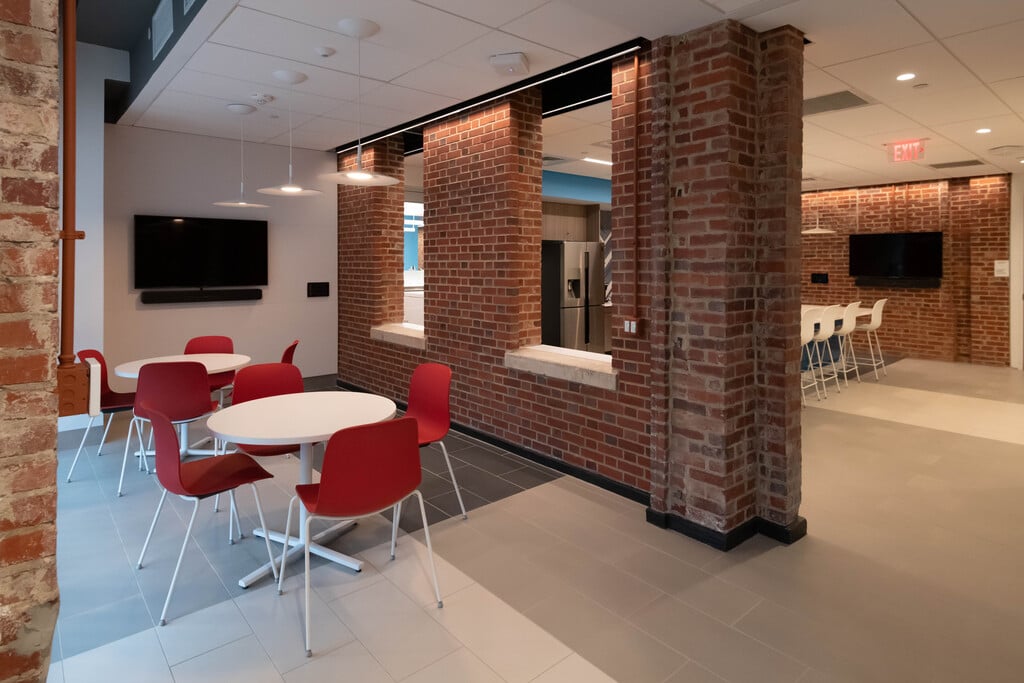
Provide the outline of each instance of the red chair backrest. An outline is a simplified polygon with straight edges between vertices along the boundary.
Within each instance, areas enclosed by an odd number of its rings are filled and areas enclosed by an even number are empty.
[[[108,374],[106,362],[104,357],[100,351],[93,349],[85,349],[78,352],[77,355],[80,361],[85,362],[89,358],[96,359],[100,366],[101,405],[106,397],[113,393],[108,381]]]
[[[419,486],[422,478],[416,421],[408,417],[353,427],[336,432],[327,443],[315,512],[325,516],[353,517],[385,509],[403,499]]]
[[[234,353],[233,342],[231,338],[226,336],[210,335],[212,336],[201,336],[190,339],[186,344],[184,354],[214,353]]]
[[[181,480],[180,464],[180,446],[177,433],[168,416],[156,408],[154,403],[145,403],[137,406],[136,410],[142,409],[147,414],[152,426],[156,456],[156,468],[158,478],[161,484],[168,492],[178,495],[191,495]]]
[[[233,405],[260,398],[284,394],[301,393],[305,390],[300,370],[293,364],[283,363],[267,363],[248,366],[238,371],[235,377],[232,398]]]
[[[430,443],[441,439],[449,432],[450,422],[449,397],[452,372],[449,367],[436,363],[423,363],[415,369],[411,378],[406,416],[415,418],[419,423],[420,443]]]
[[[142,366],[139,373],[135,404],[135,415],[149,420],[147,407],[162,413],[174,422],[194,419],[211,411],[211,406],[208,376],[204,365],[197,362],[152,363]]]
[[[281,363],[286,363],[293,364],[294,353],[299,342],[300,341],[296,339],[285,349],[282,355],[281,359]]]

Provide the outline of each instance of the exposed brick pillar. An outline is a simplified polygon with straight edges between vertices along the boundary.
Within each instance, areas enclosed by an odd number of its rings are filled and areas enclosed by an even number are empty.
[[[761,36],[732,20],[655,43],[654,54],[667,50],[667,135],[654,137],[665,145],[652,153],[667,160],[667,182],[663,187],[671,271],[669,279],[671,361],[668,367],[671,398],[669,447],[665,496],[652,495],[650,518],[727,549],[759,530],[789,541],[805,533],[798,513],[800,477],[798,360],[800,123],[802,41],[795,29],[780,29]],[[656,195],[650,201],[655,208],[662,202]]]
[[[426,126],[424,138],[424,174],[425,325],[429,348],[437,344],[464,360],[471,371],[503,365],[504,351],[540,343],[540,265],[542,138],[540,93],[531,89],[450,119]]]
[[[403,315],[403,243],[404,157],[401,137],[395,136],[363,148],[363,169],[403,179],[399,184],[379,187],[338,186],[338,306],[339,334],[338,373],[342,380],[368,386],[365,372],[374,370],[366,365],[367,354],[359,349],[368,342],[369,328],[390,322],[401,322]],[[339,157],[337,170],[344,171],[356,168],[355,152]]]
[[[788,26],[758,35],[758,101],[757,210],[755,227],[757,272],[754,337],[758,395],[757,425],[759,430],[756,515],[785,530],[790,536],[806,533],[798,514],[801,497],[801,464],[800,337],[802,128],[803,42],[801,32]]]
[[[45,681],[58,603],[55,560],[56,532],[56,428],[55,361],[57,353],[57,265],[58,201],[57,150],[59,126],[58,85],[57,3],[53,0],[0,1],[0,681]]]

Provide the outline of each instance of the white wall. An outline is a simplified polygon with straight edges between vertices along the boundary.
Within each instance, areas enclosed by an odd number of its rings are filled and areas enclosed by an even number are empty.
[[[316,180],[317,174],[335,171],[335,154],[294,149],[295,181],[324,191],[321,196],[293,198],[258,195],[254,189],[282,183],[287,177],[288,147],[245,143],[246,198],[271,205],[266,209],[240,209],[213,206],[212,202],[237,199],[239,182],[238,141],[123,126],[107,125],[105,151],[104,299],[104,352],[111,366],[134,358],[181,353],[188,338],[211,333],[232,336],[236,351],[252,356],[254,362],[278,361],[286,344],[296,338],[301,340],[294,359],[305,377],[337,373],[337,185]],[[269,282],[260,301],[188,304],[140,304],[138,291],[133,288],[133,216],[137,214],[267,219],[269,223]],[[306,281],[329,281],[330,297],[306,298]]]

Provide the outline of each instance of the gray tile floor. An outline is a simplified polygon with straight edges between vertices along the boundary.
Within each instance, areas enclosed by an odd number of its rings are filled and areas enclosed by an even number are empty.
[[[596,681],[601,671],[619,681],[678,683],[700,681],[914,681],[1022,681],[1024,654],[1018,643],[1024,616],[1024,505],[1024,460],[1019,437],[996,415],[1011,415],[1024,396],[1019,371],[905,360],[893,364],[881,382],[868,379],[803,411],[803,514],[809,521],[809,536],[790,547],[757,537],[727,554],[645,523],[642,506],[565,476],[473,509],[467,522],[457,517],[430,524],[436,550],[445,568],[446,609],[407,613],[418,626],[402,629],[409,643],[438,642],[443,653],[456,646],[435,624],[464,646],[416,672],[376,642],[371,606],[397,604],[392,584],[318,564],[313,572],[332,611],[357,634],[355,643],[339,632],[332,648],[307,663],[293,660],[295,646],[281,650],[263,621],[275,619],[294,631],[296,611],[269,618],[259,595],[240,591],[233,580],[261,558],[262,544],[248,538],[232,547],[224,543],[224,526],[201,524],[188,566],[189,585],[172,606],[185,632],[152,628],[184,523],[179,512],[158,532],[169,547],[138,573],[132,564],[154,506],[156,486],[134,471],[125,499],[111,499],[119,456],[88,457],[93,474],[59,490],[58,567],[64,599],[57,644],[67,663],[50,676],[55,681],[119,680],[96,674],[112,656],[144,651],[161,660],[168,681],[330,680],[339,673],[374,669],[367,681]],[[457,476],[482,499],[493,486],[530,484],[522,467],[506,471],[516,461],[468,440],[459,444]],[[381,558],[388,524],[362,524],[337,542],[348,552],[363,552],[393,579],[405,571]],[[438,479],[431,501],[437,516],[449,510],[438,454],[425,453],[424,468]],[[208,633],[210,620],[238,625],[237,633],[219,635],[219,649],[207,652],[195,644]],[[264,498],[273,525],[282,523],[287,491],[268,486]],[[225,662],[267,662],[259,676],[231,676]],[[528,625],[537,625],[562,644],[539,640]],[[275,465],[283,478],[294,469],[284,461]],[[424,587],[421,568],[414,565],[412,575]],[[61,469],[73,451],[61,450]],[[513,610],[496,618],[500,604]],[[243,493],[242,510],[253,509]]]
[[[162,514],[143,571],[134,569],[160,493],[155,478],[136,471],[132,455],[125,476],[125,495],[118,499],[116,492],[129,416],[117,415],[101,457],[95,455],[103,429],[93,427],[70,484],[64,481],[83,432],[60,433],[58,459],[58,576],[61,593],[61,606],[52,658],[57,661],[152,627],[159,615],[191,505],[172,496],[167,500],[177,514]],[[173,611],[183,614],[202,609],[243,593],[236,579],[267,559],[262,542],[248,538],[232,547],[226,543],[226,531],[203,503],[194,533],[197,546],[187,551],[181,571],[188,579],[188,589],[175,591]],[[490,445],[452,433],[445,440],[468,512],[562,476],[558,472],[544,468]],[[421,449],[425,506],[430,525],[461,514],[444,458],[437,445]],[[260,487],[269,527],[283,529],[288,493],[278,488]],[[348,533],[332,545],[347,552],[358,552],[379,542],[378,536]],[[259,526],[249,492],[239,491],[244,529]],[[423,527],[418,510],[407,504],[403,509],[400,527],[407,532]],[[307,390],[335,390],[334,377],[307,379]],[[201,427],[193,430],[193,439],[205,433]]]

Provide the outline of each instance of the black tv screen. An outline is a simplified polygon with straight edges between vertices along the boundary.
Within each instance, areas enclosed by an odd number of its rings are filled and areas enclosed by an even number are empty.
[[[268,285],[267,221],[136,215],[134,229],[134,285],[136,289],[176,287],[249,287]]]
[[[942,232],[928,232],[861,234],[850,234],[849,239],[849,275],[855,277],[916,278],[942,278]]]

